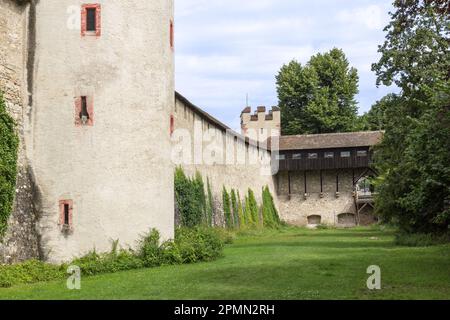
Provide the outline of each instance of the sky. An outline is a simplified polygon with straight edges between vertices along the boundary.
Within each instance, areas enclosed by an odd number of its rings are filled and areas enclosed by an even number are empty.
[[[246,97],[248,93],[250,107],[273,106],[278,104],[275,77],[282,66],[294,59],[305,64],[311,56],[319,52],[325,52],[335,47],[343,49],[351,65],[357,69],[360,77],[357,99],[360,114],[369,110],[371,105],[389,92],[396,92],[395,88],[376,87],[376,78],[371,69],[371,64],[379,60],[378,46],[384,42],[385,34],[383,30],[389,21],[388,12],[392,10],[391,0],[179,0],[175,2],[175,32],[176,90],[192,102],[234,129],[240,128],[240,113],[246,105]]]

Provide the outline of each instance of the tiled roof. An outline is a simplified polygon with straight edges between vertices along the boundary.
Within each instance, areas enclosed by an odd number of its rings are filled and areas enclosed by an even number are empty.
[[[279,142],[279,150],[296,150],[319,149],[355,147],[373,146],[382,141],[383,131],[366,131],[364,132],[334,133],[326,134],[295,135],[289,136],[281,136]]]

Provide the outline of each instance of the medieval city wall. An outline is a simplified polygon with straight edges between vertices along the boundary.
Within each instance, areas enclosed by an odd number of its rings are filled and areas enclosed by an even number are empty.
[[[280,210],[280,214],[283,220],[290,224],[304,226],[311,224],[315,224],[319,221],[316,216],[320,216],[320,223],[335,226],[351,226],[355,220],[356,211],[353,193],[354,189],[353,184],[353,174],[352,170],[339,170],[339,193],[337,194],[336,178],[337,172],[334,170],[324,170],[322,173],[322,194],[320,184],[320,171],[306,171],[306,198],[305,195],[305,186],[304,171],[296,171],[290,172],[290,176],[291,190],[289,195],[288,174],[285,170],[281,172],[277,175],[277,191]],[[374,221],[369,212],[360,217],[360,224],[368,224]],[[363,170],[355,170],[355,176],[361,174]]]
[[[242,137],[234,139],[233,130],[228,133],[207,120],[199,113],[194,110],[187,104],[177,98],[173,114],[174,118],[174,133],[172,139],[172,150],[174,161],[174,167],[181,165],[187,175],[194,176],[197,171],[201,173],[205,183],[209,179],[214,199],[216,212],[222,212],[222,188],[226,187],[228,191],[232,188],[239,192],[242,201],[249,188],[252,189],[258,202],[261,201],[262,188],[268,185],[276,201],[274,179],[270,171],[270,163],[265,162],[260,159],[270,159],[271,155],[269,151],[257,148],[256,144],[246,144]],[[226,149],[227,142],[233,146],[234,162],[227,163],[227,155],[219,151]],[[195,156],[199,149],[194,140],[203,134],[202,149],[203,155],[201,161]],[[186,143],[186,133],[190,140],[183,149],[188,150],[189,156],[181,156],[181,149],[183,138]],[[210,155],[215,153],[215,157]]]
[[[0,262],[6,262],[11,263],[39,257],[39,237],[35,228],[37,217],[35,213],[33,204],[34,188],[30,165],[26,155],[25,136],[28,125],[27,88],[27,72],[26,67],[28,57],[27,53],[28,39],[28,16],[29,8],[24,1],[0,0],[0,89],[3,93],[3,97],[6,103],[7,110],[15,121],[20,143],[18,154],[18,171],[14,206],[8,224],[8,230],[0,246]]]

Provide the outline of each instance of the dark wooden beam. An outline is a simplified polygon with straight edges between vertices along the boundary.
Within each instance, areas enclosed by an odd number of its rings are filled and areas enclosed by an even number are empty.
[[[320,192],[323,193],[323,177],[322,170],[320,170]]]
[[[339,192],[339,169],[336,173],[336,192]]]
[[[287,171],[288,175],[288,193],[290,196],[291,192],[291,180],[290,171]]]
[[[304,186],[305,194],[307,194],[307,174],[305,170],[304,172]]]

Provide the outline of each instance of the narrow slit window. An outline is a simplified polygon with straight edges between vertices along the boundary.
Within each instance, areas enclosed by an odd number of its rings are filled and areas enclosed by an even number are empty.
[[[318,153],[309,153],[308,155],[308,159],[318,159]]]
[[[69,225],[70,223],[70,208],[68,203],[67,203],[65,204],[64,205],[64,225]]]
[[[296,159],[297,160],[302,158],[302,157],[301,153],[296,153],[292,155],[292,159]]]
[[[172,136],[174,132],[175,128],[175,120],[173,115],[171,115],[170,118],[170,136]]]
[[[73,221],[72,217],[73,211],[73,201],[71,200],[60,200],[59,203],[59,210],[60,214],[59,219],[59,224],[62,228],[62,231],[66,232],[69,231],[73,231]]]
[[[95,32],[96,30],[96,21],[97,9],[95,8],[87,8],[86,11],[86,31],[91,31]]]
[[[81,96],[77,98],[76,97],[75,106],[75,125],[78,126],[93,126],[94,122],[94,114],[93,97],[91,96]]]
[[[88,121],[90,117],[89,116],[87,102],[87,98],[88,97],[85,96],[81,97],[81,107],[80,118],[83,124],[86,124]]]
[[[172,50],[174,47],[174,24],[172,20],[170,23],[170,46]]]
[[[349,151],[342,151],[340,154],[341,158],[349,158],[351,156],[351,152]]]
[[[324,158],[331,159],[329,158],[334,158],[334,152],[325,152],[324,154]]]

